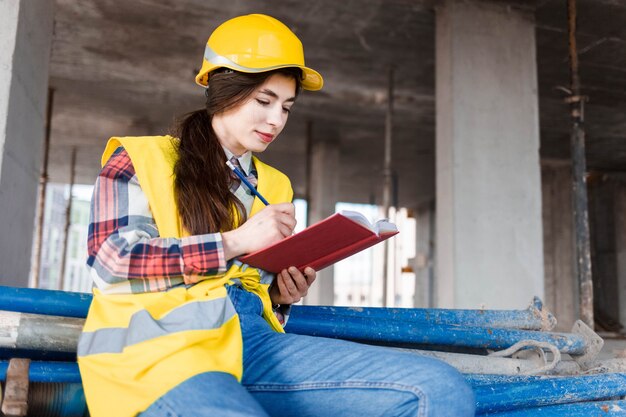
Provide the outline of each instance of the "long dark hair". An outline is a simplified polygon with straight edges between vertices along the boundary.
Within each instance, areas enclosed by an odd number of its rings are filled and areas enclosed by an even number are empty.
[[[195,235],[232,230],[245,221],[247,216],[244,206],[230,191],[230,171],[225,163],[226,155],[211,125],[212,116],[242,104],[261,85],[273,74],[279,73],[292,78],[296,81],[296,95],[301,91],[301,71],[297,68],[286,68],[272,71],[252,74],[226,70],[219,70],[211,74],[207,91],[206,107],[184,115],[174,128],[173,135],[180,139],[177,142],[178,158],[174,166],[174,188],[177,207],[183,225],[190,234]]]

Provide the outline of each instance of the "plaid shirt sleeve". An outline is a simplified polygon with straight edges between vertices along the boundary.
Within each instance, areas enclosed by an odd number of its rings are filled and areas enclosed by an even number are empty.
[[[123,148],[118,148],[101,171],[95,185],[92,201],[88,234],[88,266],[95,284],[103,293],[136,293],[160,291],[182,284],[190,284],[225,273],[226,266],[220,233],[216,233],[179,238],[161,238],[150,210],[147,198],[140,186],[129,156]]]

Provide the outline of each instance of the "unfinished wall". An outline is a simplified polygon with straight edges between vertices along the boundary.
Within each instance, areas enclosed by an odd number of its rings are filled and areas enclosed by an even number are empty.
[[[52,37],[54,1],[50,0],[0,1],[0,191],[0,264],[2,268],[0,283],[4,285],[27,286],[30,266],[31,249],[44,129],[48,76],[48,69]]]
[[[616,269],[617,273],[617,286],[619,309],[619,320],[622,327],[620,331],[625,333],[626,327],[626,179],[622,178],[617,181],[614,211],[615,217],[616,257],[617,265]]]
[[[588,178],[590,235],[594,297],[594,312],[597,329],[603,331],[623,331],[623,327],[626,323],[626,176],[591,173]],[[579,315],[579,286],[576,272],[572,204],[572,186],[571,169],[570,164],[547,162],[542,165],[543,217],[544,230],[545,306],[554,313],[558,320],[557,331],[569,331]]]
[[[558,324],[557,330],[570,331],[578,315],[578,286],[575,272],[573,232],[572,203],[572,189],[571,166],[565,163],[557,163],[542,165],[542,197],[544,252],[545,290],[544,305],[557,316]]]
[[[604,174],[591,175],[589,182],[589,211],[592,253],[592,267],[594,290],[594,311],[596,323],[601,330],[612,331],[619,331],[626,323],[626,218],[626,186],[623,179],[617,176]]]

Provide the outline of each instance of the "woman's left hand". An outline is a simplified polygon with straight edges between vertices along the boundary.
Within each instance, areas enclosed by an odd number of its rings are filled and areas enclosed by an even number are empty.
[[[273,284],[270,289],[270,297],[273,304],[292,304],[300,301],[302,297],[306,296],[309,288],[316,278],[316,271],[310,267],[304,268],[304,274],[295,267],[290,267],[277,274]]]

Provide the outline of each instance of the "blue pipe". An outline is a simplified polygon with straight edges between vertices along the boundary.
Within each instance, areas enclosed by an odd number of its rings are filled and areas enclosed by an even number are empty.
[[[0,286],[0,310],[15,311],[15,312],[39,314],[81,318],[85,318],[92,300],[92,294],[67,292],[63,291],[26,288],[17,288],[4,286]]]
[[[41,383],[51,383],[55,382],[60,383],[82,383],[82,380],[79,371],[77,362],[43,362],[31,361],[29,369],[29,381]],[[5,381],[8,367],[9,361],[0,361],[0,381]]]
[[[476,415],[479,417],[592,417],[596,416],[607,417],[611,417],[626,416],[626,401],[602,401],[598,402],[591,402],[557,405],[501,412],[502,413],[489,413]]]
[[[531,306],[525,310],[476,310],[442,309],[402,308],[350,307],[316,306],[309,306],[293,305],[291,312],[290,320],[298,320],[302,318],[320,318],[344,316],[365,318],[389,321],[414,322],[424,324],[441,325],[439,324],[477,326],[503,328],[531,330],[551,330],[557,322],[552,314],[544,310],[540,298],[535,297]]]
[[[586,348],[584,339],[580,335],[536,332],[508,329],[469,327],[465,324],[437,324],[400,320],[388,321],[373,317],[336,316],[325,313],[318,316],[308,317],[298,313],[298,309],[294,308],[294,313],[285,330],[293,333],[395,344],[431,344],[480,348],[503,349],[522,339],[530,339],[552,343],[564,353],[583,354]],[[92,295],[59,291],[0,286],[0,309],[26,313],[59,315],[73,317],[85,317],[92,299]],[[460,311],[456,319],[469,320],[470,316],[480,313],[466,311]],[[441,316],[453,321],[453,313],[449,310],[441,312]],[[540,301],[536,298],[534,308],[541,308]],[[374,309],[369,309],[369,314],[382,314]],[[317,311],[331,311],[332,307],[326,307]],[[432,311],[421,311],[423,315],[432,314]],[[437,318],[429,320],[436,323]],[[307,312],[303,306],[301,312]],[[399,309],[392,309],[391,314]]]
[[[540,378],[535,380],[506,383],[498,383],[473,387],[477,405],[477,414],[499,412],[551,405],[609,399],[626,395],[626,374],[605,374],[601,375],[551,378]]]
[[[505,349],[519,341],[527,339],[551,343],[562,352],[577,355],[585,354],[586,348],[585,338],[578,334],[554,333],[509,329],[474,327],[455,325],[442,325],[424,324],[398,321],[388,322],[358,317],[323,317],[299,317],[291,318],[285,328],[286,332],[299,334],[352,340],[366,342],[377,342],[388,346],[401,345],[434,345],[457,346],[474,348]]]
[[[527,383],[550,378],[550,376],[537,376],[515,375],[504,375],[482,374],[465,374],[464,376],[466,380],[473,388],[481,386],[487,386],[496,384],[511,383]],[[555,376],[552,378],[559,378]]]
[[[292,310],[292,319],[307,316],[330,315],[334,316],[342,315],[390,320],[395,320],[435,324],[452,324],[535,330],[545,329],[554,323],[554,317],[548,312],[544,312],[541,300],[536,296],[531,306],[526,310],[463,310],[429,309],[381,308],[359,308],[316,306],[294,306]],[[70,317],[85,318],[92,300],[91,294],[39,289],[19,288],[0,286],[0,310],[14,311],[26,313],[53,315]]]

